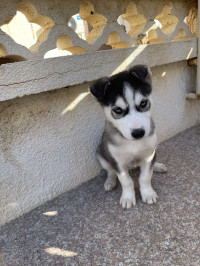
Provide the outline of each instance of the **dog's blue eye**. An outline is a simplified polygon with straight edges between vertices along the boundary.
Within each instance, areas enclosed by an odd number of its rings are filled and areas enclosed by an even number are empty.
[[[120,107],[116,107],[118,108],[113,109],[114,112],[119,115],[123,113],[123,111]]]
[[[147,106],[148,102],[148,100],[142,100],[140,104],[140,105],[141,108],[145,108]]]

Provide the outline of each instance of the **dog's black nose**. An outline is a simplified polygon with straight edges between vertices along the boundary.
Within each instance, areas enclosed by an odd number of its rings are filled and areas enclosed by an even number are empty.
[[[145,132],[143,128],[141,128],[133,130],[131,134],[135,139],[139,139],[143,137],[145,134]]]

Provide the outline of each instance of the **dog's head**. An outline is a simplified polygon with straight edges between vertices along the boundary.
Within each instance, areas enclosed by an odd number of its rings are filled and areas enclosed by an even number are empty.
[[[97,100],[103,106],[107,120],[112,123],[114,127],[118,129],[125,138],[129,140],[140,139],[145,136],[149,136],[151,129],[151,102],[152,104],[151,93],[152,89],[151,82],[151,73],[148,67],[142,65],[138,65],[133,67],[127,71],[124,71],[110,77],[106,77],[98,80],[90,87],[90,91]]]

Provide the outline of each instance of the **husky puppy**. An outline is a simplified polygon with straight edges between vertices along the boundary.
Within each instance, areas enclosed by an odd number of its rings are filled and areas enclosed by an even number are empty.
[[[90,91],[104,109],[106,120],[105,129],[102,137],[102,141],[97,150],[97,157],[102,168],[107,171],[107,179],[104,185],[106,191],[112,190],[115,186],[118,178],[122,187],[122,194],[120,199],[120,203],[123,208],[130,208],[136,204],[135,192],[134,187],[134,183],[129,173],[129,170],[140,166],[139,186],[141,195],[143,202],[150,204],[155,203],[158,197],[151,184],[153,170],[159,172],[167,172],[166,165],[159,163],[155,163],[157,138],[155,130],[155,126],[151,114],[152,97],[151,94],[152,90],[151,73],[149,68],[143,65],[139,65],[110,77],[106,77],[98,80],[90,87]]]

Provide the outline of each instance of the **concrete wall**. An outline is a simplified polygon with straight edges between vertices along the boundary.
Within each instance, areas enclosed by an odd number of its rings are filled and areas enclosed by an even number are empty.
[[[98,140],[103,123],[103,118],[101,110],[94,103],[92,98],[88,94],[88,85],[86,85],[63,89],[49,93],[44,93],[0,103],[0,129],[1,170],[0,185],[0,219],[1,223],[22,213],[61,193],[74,187],[82,182],[87,180],[97,174],[99,169],[94,156],[96,144]],[[66,111],[66,107],[73,103],[81,94],[84,98],[70,111]]]
[[[0,103],[0,158],[1,162],[0,191],[0,222],[1,224],[15,217],[64,192],[93,177],[98,173],[100,169],[95,157],[95,150],[102,132],[104,123],[104,116],[101,108],[88,92],[89,83],[83,85],[60,89],[60,90],[28,96]],[[186,91],[194,89],[195,71],[192,67],[188,67],[185,61],[173,64],[152,68],[153,78],[153,97],[154,101],[153,112],[160,142],[186,129],[199,123],[200,107],[199,101],[185,101]]]
[[[186,100],[186,94],[195,90],[196,84],[196,67],[188,67],[186,61],[183,62],[175,63],[152,68],[153,80],[154,89],[153,90],[154,101],[153,110],[153,114],[156,124],[158,134],[158,138],[159,142],[163,141],[186,129],[191,127],[199,123],[200,115],[200,101],[194,101]]]

